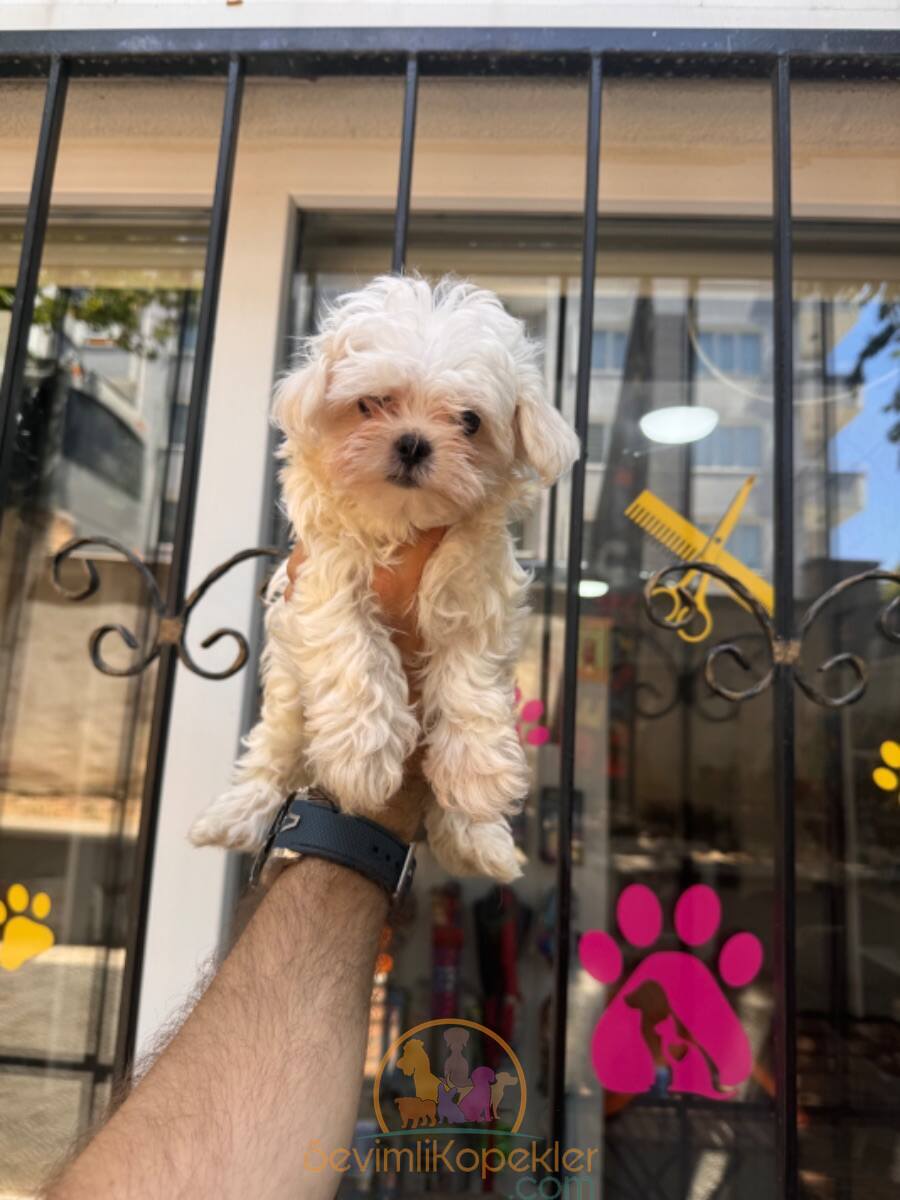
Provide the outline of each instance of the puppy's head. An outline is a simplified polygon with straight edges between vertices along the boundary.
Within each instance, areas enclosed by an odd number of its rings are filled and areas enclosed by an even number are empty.
[[[549,486],[569,467],[578,455],[578,439],[546,399],[535,347],[527,338],[522,323],[508,314],[494,294],[449,278],[432,287],[417,277],[379,277],[359,291],[343,296],[329,313],[319,334],[310,341],[306,364],[285,379],[277,391],[275,417],[286,436],[285,456],[303,455],[329,487],[378,520],[426,528],[455,521],[478,510],[499,495],[508,495],[510,481],[532,475]]]

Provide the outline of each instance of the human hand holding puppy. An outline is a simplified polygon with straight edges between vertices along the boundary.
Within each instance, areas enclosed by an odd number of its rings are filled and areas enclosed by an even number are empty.
[[[442,525],[417,534],[414,540],[400,547],[395,562],[389,567],[377,567],[373,575],[372,589],[378,599],[385,623],[400,652],[412,690],[418,686],[414,672],[416,657],[422,650],[423,642],[418,628],[415,601],[417,592],[426,564],[447,531]],[[288,586],[285,591],[285,600],[291,600],[298,573],[307,555],[303,545],[297,544],[287,562]]]
[[[233,786],[202,815],[191,831],[192,840],[254,851],[287,793],[310,785],[324,790],[344,811],[380,822],[400,789],[410,756],[423,744],[422,772],[431,792],[424,813],[430,849],[447,871],[510,881],[521,872],[508,817],[519,809],[529,789],[528,768],[515,726],[514,677],[524,629],[529,578],[518,562],[508,524],[529,506],[539,485],[551,486],[579,455],[578,439],[547,399],[535,345],[494,294],[449,278],[433,287],[420,278],[386,276],[339,300],[309,343],[306,362],[278,388],[274,416],[283,433],[281,482],[284,504],[302,553],[289,599],[278,603],[286,577],[277,580],[268,612],[262,713],[237,766]],[[402,593],[405,550],[423,539],[439,538],[419,570],[414,623],[391,633],[384,622],[383,585]],[[409,673],[412,649],[418,651],[415,672]]]
[[[411,698],[417,698],[418,692],[416,669],[423,644],[417,623],[416,596],[426,564],[446,533],[446,528],[439,526],[419,534],[414,540],[400,547],[393,566],[377,568],[373,575],[372,589],[378,600],[385,625],[399,651],[408,678]],[[406,841],[411,841],[419,831],[425,799],[425,788],[421,773],[422,748],[421,744],[407,762],[404,783],[379,818],[379,822]],[[291,553],[286,567],[289,582],[284,594],[286,603],[292,599],[295,584],[306,555],[305,549],[299,543]]]
[[[249,736],[231,789],[212,804],[191,830],[193,841],[255,851],[287,794],[309,783],[321,786],[345,811],[367,815],[409,841],[417,828],[426,780],[425,823],[432,849],[447,870],[509,880],[520,872],[507,817],[528,792],[528,773],[515,727],[514,676],[523,630],[528,577],[517,562],[507,522],[522,512],[535,483],[552,484],[578,456],[578,440],[545,398],[534,345],[491,293],[449,279],[432,288],[421,279],[386,277],[339,301],[311,345],[307,363],[280,386],[275,412],[282,430],[283,494],[298,547],[269,590],[262,717]],[[306,854],[277,878],[199,1005],[136,1091],[52,1189],[52,1200],[89,1200],[101,1194],[141,1200],[186,1194],[231,1200],[259,1193],[261,1179],[271,1200],[303,1195],[309,1200],[329,1200],[338,1182],[333,1173],[304,1173],[307,1146],[346,1147],[352,1139],[367,1037],[374,961],[388,894],[358,872]],[[410,769],[411,757],[424,745],[421,782]]]

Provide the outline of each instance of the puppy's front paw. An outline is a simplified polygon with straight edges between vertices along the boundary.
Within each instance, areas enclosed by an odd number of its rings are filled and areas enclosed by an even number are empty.
[[[490,878],[502,883],[509,883],[521,876],[524,857],[515,845],[509,825],[505,819],[478,823],[457,812],[451,812],[433,805],[426,814],[425,821],[429,845],[436,860],[451,874],[462,876],[478,875]]]
[[[436,800],[441,807],[462,813],[476,821],[486,822],[519,810],[529,792],[530,780],[524,753],[515,730],[503,728],[490,733],[441,722],[432,732],[423,766],[424,774],[432,786]]]
[[[256,852],[262,843],[273,817],[285,798],[284,793],[272,784],[255,778],[237,785],[212,802],[191,827],[188,837],[195,846],[212,845],[248,852]]]

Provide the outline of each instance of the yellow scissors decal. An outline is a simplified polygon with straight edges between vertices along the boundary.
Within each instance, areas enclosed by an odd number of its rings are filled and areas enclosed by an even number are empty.
[[[711,534],[704,533],[649,490],[644,491],[626,508],[625,515],[684,561],[697,561],[717,565],[737,579],[771,613],[773,609],[773,591],[772,586],[727,551],[725,545],[740,517],[756,479],[751,475],[743,483],[720,521]],[[696,643],[705,639],[712,630],[713,622],[706,595],[713,578],[695,568],[686,571],[675,584],[655,587],[652,596],[664,596],[672,601],[672,608],[665,618],[673,623],[681,620],[693,609],[702,626],[696,630],[696,620],[677,632],[685,642]],[[684,595],[689,590],[690,600]]]

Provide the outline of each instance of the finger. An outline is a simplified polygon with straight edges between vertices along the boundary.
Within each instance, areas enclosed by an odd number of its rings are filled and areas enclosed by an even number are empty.
[[[401,552],[401,560],[406,560],[410,568],[415,574],[415,582],[417,587],[428,560],[441,542],[447,531],[447,526],[440,526],[422,532],[415,542],[405,546]]]
[[[389,568],[376,569],[373,580],[373,588],[390,623],[414,636],[416,624],[413,614],[415,597],[427,562],[446,532],[445,526],[423,532],[416,540],[401,547],[396,562]]]
[[[395,605],[402,609],[408,608],[412,602],[418,589],[427,562],[438,546],[446,532],[445,526],[423,532],[416,540],[401,547],[397,562],[391,570],[385,573],[384,584]]]
[[[294,548],[287,562],[287,571],[289,582],[288,586],[285,590],[285,599],[289,601],[293,594],[294,586],[300,568],[305,558],[305,552],[303,547],[298,543]]]
[[[305,552],[303,547],[298,543],[292,551],[288,560],[287,569],[288,575],[291,583],[295,582],[299,569],[303,562],[305,557]]]

